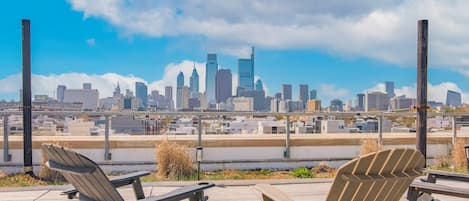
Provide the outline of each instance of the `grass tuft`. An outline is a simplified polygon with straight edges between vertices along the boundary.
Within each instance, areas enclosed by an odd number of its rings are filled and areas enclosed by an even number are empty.
[[[382,149],[382,148],[377,142],[377,140],[373,139],[363,139],[361,142],[361,155],[365,155],[367,154],[376,152]]]
[[[160,143],[156,151],[156,156],[158,164],[158,173],[157,171],[158,176],[165,178],[176,179],[180,180],[181,179],[185,179],[189,178],[194,177],[195,172],[195,168],[193,166],[193,161],[189,154],[187,147],[165,140],[161,143]]]
[[[457,139],[455,144],[453,145],[452,156],[452,162],[455,169],[466,170],[467,168],[467,161],[464,146],[465,146],[464,141],[463,139]]]

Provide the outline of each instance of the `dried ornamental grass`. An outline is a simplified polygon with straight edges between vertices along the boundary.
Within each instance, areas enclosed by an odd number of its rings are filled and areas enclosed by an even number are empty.
[[[365,139],[361,141],[361,155],[363,155],[376,152],[382,149],[380,145],[379,145],[375,139]]]
[[[159,145],[156,151],[156,157],[158,165],[158,175],[162,177],[167,178],[178,179],[189,178],[194,175],[195,170],[193,166],[193,161],[190,155],[188,150],[186,146],[179,145],[173,142],[168,142],[167,140],[163,140]]]
[[[465,170],[467,167],[467,161],[464,145],[465,147],[464,140],[462,139],[457,139],[455,144],[453,145],[452,156],[452,161],[454,168],[461,170]]]

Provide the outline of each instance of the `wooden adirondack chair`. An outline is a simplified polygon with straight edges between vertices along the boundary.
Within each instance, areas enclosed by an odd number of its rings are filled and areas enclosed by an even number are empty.
[[[70,196],[79,192],[79,199],[85,201],[124,201],[122,197],[115,188],[124,185],[133,184],[135,195],[138,200],[153,201],[175,201],[189,198],[192,201],[204,201],[209,198],[204,195],[203,191],[208,188],[215,186],[213,183],[200,183],[193,185],[179,188],[163,195],[145,198],[145,196],[139,178],[140,176],[148,174],[135,173],[125,177],[121,177],[110,181],[106,176],[98,165],[91,160],[84,156],[60,146],[49,144],[43,144],[42,147],[49,159],[46,163],[46,166],[61,173],[76,189],[71,190],[64,192]]]
[[[416,177],[422,174],[421,170],[425,162],[423,155],[418,151],[411,149],[391,149],[365,155],[350,161],[339,168],[329,193],[326,200],[331,201],[396,201],[401,200],[405,191]],[[262,199],[265,201],[294,201],[288,195],[269,185],[256,185],[256,189],[262,193]]]

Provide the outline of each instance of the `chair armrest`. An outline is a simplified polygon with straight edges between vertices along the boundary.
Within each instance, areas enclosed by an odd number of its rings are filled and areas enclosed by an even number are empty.
[[[456,197],[467,198],[469,198],[469,190],[467,189],[457,187],[449,186],[438,184],[423,182],[414,181],[409,187],[409,191],[408,195],[413,193],[413,194],[417,195],[421,192],[423,192],[431,194],[438,194]],[[416,196],[414,196],[414,199],[408,199],[411,200],[415,200]]]
[[[115,187],[119,187],[132,184],[135,180],[139,180],[139,178],[150,174],[150,172],[148,171],[137,171],[139,172],[135,172],[112,178],[113,179],[110,179],[111,184]],[[75,188],[71,188],[62,192],[61,194],[68,195],[68,198],[71,199],[79,192]]]
[[[263,201],[293,201],[287,194],[268,184],[259,184],[255,186],[255,189],[261,192]]]
[[[202,195],[204,190],[215,186],[215,184],[208,182],[201,182],[196,184],[188,186],[181,187],[167,193],[157,196],[149,197],[145,199],[138,201],[177,201],[189,198],[191,200],[200,201],[204,201],[208,199],[209,198]]]
[[[466,182],[469,182],[469,174],[457,173],[444,171],[434,170],[425,169],[424,172],[428,174],[430,176],[436,179],[437,178],[445,179],[450,180]]]

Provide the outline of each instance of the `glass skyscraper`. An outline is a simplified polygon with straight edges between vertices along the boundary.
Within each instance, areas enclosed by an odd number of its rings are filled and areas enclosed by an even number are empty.
[[[135,85],[135,90],[136,96],[138,103],[138,108],[141,109],[145,108],[147,107],[148,99],[148,92],[147,85],[141,82],[136,82]]]
[[[292,85],[290,84],[283,84],[282,87],[282,99],[286,101],[287,100],[292,100]]]
[[[390,81],[386,81],[385,84],[385,88],[387,95],[388,99],[390,99],[394,97],[395,97],[394,86],[394,82]]]
[[[232,96],[232,75],[230,70],[228,69],[219,69],[216,76],[216,97],[217,103],[222,103],[226,102],[226,100]]]
[[[306,103],[309,99],[309,88],[307,84],[300,84],[299,87],[299,91],[298,95],[299,95],[298,99],[304,103],[302,104],[306,104]]]
[[[199,90],[199,76],[197,71],[195,67],[196,66],[194,66],[191,77],[190,78],[190,91],[191,97],[194,97],[198,94]]]
[[[216,90],[216,75],[218,70],[217,55],[215,54],[207,54],[206,71],[206,78],[205,76],[206,82],[206,87],[205,92],[209,103],[215,103],[216,101],[216,96],[215,98]]]
[[[254,90],[259,91],[263,91],[263,83],[259,78],[256,82],[256,86],[255,84],[256,89]]]
[[[184,86],[184,76],[183,72],[180,72],[177,77],[177,81],[176,96],[176,107],[179,109],[183,108],[182,107],[182,90]]]
[[[238,84],[240,89],[245,91],[249,91],[254,90],[254,47],[252,47],[252,50],[250,59],[239,59],[238,62],[238,71],[239,75],[238,80]]]

